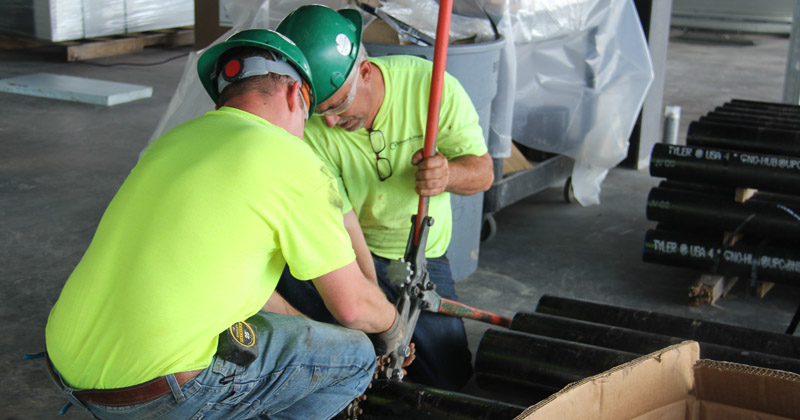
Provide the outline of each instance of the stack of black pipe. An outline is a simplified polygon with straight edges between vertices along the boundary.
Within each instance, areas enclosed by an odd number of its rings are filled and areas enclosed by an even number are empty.
[[[374,382],[366,394],[366,400],[359,404],[359,415],[349,417],[361,420],[391,420],[404,419],[427,420],[511,420],[518,416],[526,407],[500,401],[428,387],[416,384],[391,380],[379,380]]]
[[[800,337],[687,318],[576,299],[546,295],[540,298],[535,313],[520,312],[516,314],[509,330],[487,329],[478,347],[475,364],[476,382],[479,387],[503,392],[508,399],[532,405],[570,383],[602,372],[641,356],[687,340],[699,341],[701,358],[733,362],[792,372],[800,373]]]
[[[651,154],[650,175],[666,179],[650,191],[647,201],[647,218],[659,224],[645,234],[643,261],[697,269],[706,273],[737,276],[755,281],[779,282],[800,285],[800,106],[733,99],[689,124],[685,146],[656,144]],[[744,202],[736,202],[735,197],[737,189],[758,189],[756,195]],[[723,232],[736,239],[723,240]]]

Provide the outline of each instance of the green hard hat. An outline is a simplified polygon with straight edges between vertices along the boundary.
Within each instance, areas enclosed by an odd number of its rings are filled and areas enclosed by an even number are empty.
[[[323,103],[332,96],[345,82],[356,61],[360,47],[362,31],[362,16],[357,10],[349,9],[334,10],[323,5],[305,5],[295,10],[281,21],[276,30],[292,39],[304,53],[311,67],[317,91],[317,103]]]
[[[233,35],[225,41],[211,47],[199,57],[197,65],[198,75],[203,86],[216,105],[219,99],[218,83],[217,79],[219,75],[218,60],[228,50],[239,47],[252,47],[265,49],[275,53],[278,57],[291,64],[303,79],[308,88],[309,97],[309,117],[313,114],[316,104],[316,90],[314,86],[312,72],[304,55],[295,43],[284,35],[274,31],[262,29],[252,29],[242,31]]]

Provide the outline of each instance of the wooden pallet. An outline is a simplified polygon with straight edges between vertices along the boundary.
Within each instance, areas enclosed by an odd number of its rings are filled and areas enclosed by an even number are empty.
[[[727,295],[738,280],[738,277],[728,277],[720,275],[710,274],[701,274],[699,278],[689,287],[689,302],[691,305],[698,306],[702,304],[714,305],[719,299]]]
[[[195,33],[193,27],[183,27],[151,31],[85,39],[72,41],[53,42],[15,37],[4,35],[0,36],[0,48],[10,50],[16,49],[55,48],[63,52],[66,61],[71,62],[87,60],[98,58],[115,56],[142,51],[145,47],[158,46],[170,48],[193,45]]]
[[[729,276],[729,277],[713,274],[701,274],[699,278],[689,287],[689,303],[693,305],[707,304],[711,305],[715,304],[717,300],[726,295],[732,288],[738,280],[738,277]],[[735,194],[735,201],[741,203],[751,198],[758,191],[754,189],[737,188]],[[762,299],[775,284],[771,282],[765,282],[757,281],[755,289],[755,294]],[[741,239],[741,234],[731,238],[732,233],[725,233],[723,240],[724,243],[735,243]]]

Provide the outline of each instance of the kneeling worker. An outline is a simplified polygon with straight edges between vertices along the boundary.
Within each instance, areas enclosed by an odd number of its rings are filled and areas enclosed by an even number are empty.
[[[49,316],[46,331],[48,365],[65,398],[101,419],[173,418],[216,418],[326,419],[334,416],[367,388],[376,366],[376,348],[382,353],[394,347],[405,334],[405,325],[380,289],[361,275],[342,217],[342,202],[335,179],[302,139],[305,122],[315,107],[313,80],[306,59],[292,41],[273,31],[248,29],[209,49],[198,60],[199,78],[218,108],[167,132],[148,147],[107,208],[86,253],[66,283]],[[287,261],[298,279],[311,279],[341,327],[291,315],[290,307],[273,291]]]
[[[344,202],[344,218],[362,269],[368,278],[375,279],[392,303],[400,296],[387,271],[390,261],[403,257],[412,226],[411,217],[417,213],[420,196],[429,197],[428,213],[433,219],[425,249],[429,277],[442,297],[459,300],[446,252],[450,244],[453,221],[450,194],[470,195],[489,189],[493,181],[492,160],[487,150],[477,111],[462,85],[452,75],[444,74],[436,155],[422,159],[433,63],[418,57],[399,55],[369,58],[362,42],[362,17],[358,11],[351,9],[334,10],[322,5],[305,5],[299,7],[280,22],[276,30],[293,39],[309,61],[317,89],[316,113],[306,126],[304,139],[335,176]],[[421,313],[413,332],[417,358],[408,370],[408,380],[437,388],[459,391],[473,374],[465,326],[460,318],[425,311]],[[291,303],[314,319],[331,321],[313,286],[291,279],[291,270],[278,285],[279,292]]]

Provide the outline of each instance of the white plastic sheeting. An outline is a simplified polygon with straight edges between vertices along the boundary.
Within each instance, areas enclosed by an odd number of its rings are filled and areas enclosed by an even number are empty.
[[[516,70],[517,78],[508,91],[514,94],[512,136],[515,141],[536,149],[570,156],[576,160],[572,176],[572,184],[576,200],[583,205],[598,204],[601,184],[610,169],[626,158],[632,130],[654,77],[653,67],[644,33],[632,0],[530,0],[506,2],[507,10],[513,10],[499,26],[500,32],[515,40]]]
[[[63,41],[193,25],[194,21],[194,0],[1,0],[0,5],[0,31],[51,41]]]
[[[511,139],[535,149],[566,155],[576,160],[572,176],[572,184],[576,200],[583,205],[599,204],[600,186],[609,169],[620,163],[627,155],[628,141],[654,75],[646,40],[632,0],[475,0],[471,2],[457,2],[455,12],[475,17],[489,16],[504,37],[515,40],[506,44],[501,55],[497,95],[493,101],[489,143],[490,154],[497,158],[510,156]],[[241,30],[252,28],[274,28],[283,17],[300,5],[316,3],[338,8],[347,6],[346,0],[322,1],[277,1],[271,9],[269,0],[219,0],[233,21],[233,28],[218,39],[216,43]],[[201,115],[214,107],[203,89],[196,74],[197,53],[193,53],[187,62],[182,80],[165,115],[151,137],[150,142],[175,125]],[[428,10],[428,0],[403,0],[404,5],[425,2],[418,10]]]
[[[645,36],[632,0],[474,0],[454,2],[454,13],[475,18],[489,17],[495,24],[500,34],[514,43],[507,42],[502,54],[498,80],[498,94],[493,102],[489,144],[490,153],[496,158],[510,157],[512,140],[535,149],[570,156],[576,160],[572,176],[572,184],[576,200],[583,205],[599,204],[600,185],[610,169],[627,157],[628,141],[654,75]],[[435,30],[434,0],[388,0],[385,7],[409,21],[427,34]],[[459,25],[477,33],[477,39],[486,39],[488,29],[473,25]],[[469,36],[456,33],[451,30],[451,36]]]
[[[435,39],[436,29],[438,18],[438,2],[434,0],[387,0],[377,9],[421,31],[431,39]],[[486,16],[470,17],[455,13],[451,17],[451,22],[449,39],[451,43],[472,39],[476,43],[494,41],[495,37],[490,23]],[[426,46],[432,46],[433,42],[429,42]]]

